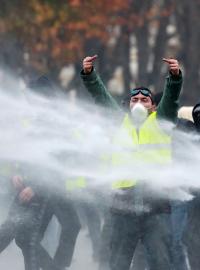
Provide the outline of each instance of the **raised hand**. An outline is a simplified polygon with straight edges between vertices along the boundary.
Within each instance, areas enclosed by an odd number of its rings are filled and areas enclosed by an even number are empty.
[[[174,75],[179,75],[180,69],[179,63],[178,60],[171,58],[163,58],[162,60],[169,65],[169,71]]]
[[[84,58],[83,63],[83,70],[85,74],[89,74],[92,70],[93,66],[93,61],[94,61],[96,60],[98,56],[96,55],[92,56],[86,56],[88,57]]]

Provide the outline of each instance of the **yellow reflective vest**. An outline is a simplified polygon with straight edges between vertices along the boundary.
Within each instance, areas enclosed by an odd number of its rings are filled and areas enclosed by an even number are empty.
[[[114,137],[114,144],[119,146],[119,151],[115,151],[112,155],[112,166],[115,167],[130,164],[134,162],[139,162],[151,164],[170,164],[172,155],[171,152],[171,136],[166,133],[161,127],[157,119],[157,113],[153,111],[148,117],[138,131],[127,114],[124,119],[121,127],[118,134]],[[115,188],[127,188],[132,187],[136,184],[136,180],[130,179],[121,179],[113,182],[112,187]]]
[[[78,189],[82,189],[86,188],[87,184],[86,182],[86,178],[81,176],[79,177],[74,178],[76,179],[68,179],[65,181],[65,185],[66,189],[68,192],[72,191],[76,191]]]

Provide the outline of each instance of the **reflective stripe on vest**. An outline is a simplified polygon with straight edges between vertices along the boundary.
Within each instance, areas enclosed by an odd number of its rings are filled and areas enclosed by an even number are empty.
[[[65,186],[67,191],[70,191],[80,189],[86,188],[86,181],[85,177],[78,177],[74,179],[67,179],[65,182]]]
[[[112,184],[112,188],[115,189],[120,189],[124,188],[123,189],[132,187],[136,185],[136,181],[135,180],[125,179],[123,180],[118,180],[113,182]]]
[[[115,166],[125,165],[132,164],[136,162],[145,162],[149,164],[169,164],[171,161],[171,138],[159,125],[157,118],[157,112],[152,112],[142,126],[140,128],[138,132],[132,123],[128,115],[125,116],[122,126],[117,135],[114,139],[114,144],[118,145],[122,149],[117,150],[112,156],[112,165]],[[122,179],[114,182],[112,186],[114,188],[125,188],[133,186],[136,184],[136,180],[132,179],[126,180],[128,179],[122,180]]]
[[[7,161],[3,162],[5,161],[1,162],[0,167],[0,175],[3,176],[7,177],[8,176],[18,175],[22,176],[23,172],[22,174],[22,169],[19,163],[17,162]]]

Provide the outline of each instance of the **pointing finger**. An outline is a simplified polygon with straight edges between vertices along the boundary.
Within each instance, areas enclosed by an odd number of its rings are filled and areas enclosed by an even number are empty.
[[[91,62],[95,60],[95,59],[99,56],[95,55],[93,56],[89,57],[91,56],[86,57],[83,61],[84,63],[89,62]]]
[[[178,61],[176,59],[170,58],[163,58],[162,60],[167,63],[170,64],[178,64]]]
[[[95,55],[91,57],[91,61],[93,61],[97,59],[98,57],[98,55]]]
[[[162,60],[167,63],[170,63],[170,59],[164,58]]]

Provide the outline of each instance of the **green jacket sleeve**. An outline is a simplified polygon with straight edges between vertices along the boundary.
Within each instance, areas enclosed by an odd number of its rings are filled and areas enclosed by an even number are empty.
[[[121,110],[120,107],[113,97],[110,94],[99,76],[97,75],[95,70],[93,69],[91,73],[89,74],[84,74],[82,70],[81,73],[81,77],[86,88],[92,96],[94,99],[96,104],[101,105],[114,110]]]
[[[179,103],[179,98],[182,86],[182,73],[180,72],[181,73],[177,76],[175,76],[170,73],[168,77],[167,76],[166,81],[162,98],[158,106],[157,110],[157,114],[159,118],[162,118],[171,121],[175,122],[177,118],[177,114]]]

